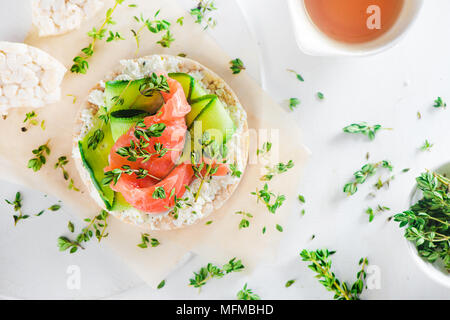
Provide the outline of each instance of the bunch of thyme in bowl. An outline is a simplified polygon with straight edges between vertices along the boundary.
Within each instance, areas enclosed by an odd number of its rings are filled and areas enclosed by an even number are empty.
[[[439,262],[444,264],[445,270],[450,273],[450,197],[449,189],[450,185],[450,180],[443,175],[433,172],[425,172],[416,178],[418,190],[422,193],[422,198],[412,205],[409,210],[394,216],[394,220],[399,223],[399,227],[405,227],[405,238],[415,244],[419,256],[431,263]]]

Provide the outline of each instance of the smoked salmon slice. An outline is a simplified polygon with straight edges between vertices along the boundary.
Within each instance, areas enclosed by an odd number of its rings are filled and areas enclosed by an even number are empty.
[[[191,109],[187,101],[181,84],[173,79],[166,77],[170,89],[168,93],[161,92],[165,102],[159,112],[155,115],[144,118],[140,126],[134,126],[117,140],[111,150],[109,157],[109,165],[104,171],[109,171],[127,166],[134,170],[142,169],[147,171],[147,176],[139,179],[135,173],[128,175],[123,173],[116,184],[111,183],[111,188],[115,191],[121,193],[129,204],[138,209],[148,212],[158,212],[163,211],[164,199],[153,199],[152,195],[157,185],[161,184],[180,188],[176,193],[184,192],[180,187],[184,181],[191,181],[193,173],[188,179],[187,175],[193,170],[187,170],[185,166],[174,167],[182,152],[185,142],[187,128],[185,120],[185,116]],[[151,136],[147,139],[137,137],[136,131],[151,129],[155,124],[165,128],[155,136]],[[148,157],[135,159],[119,154],[121,150],[137,150],[136,146],[143,145],[144,142],[145,147],[141,148],[142,153]],[[180,183],[175,183],[174,179],[180,177]],[[168,190],[167,198],[172,190]],[[161,210],[153,211],[154,207]],[[164,181],[169,178],[170,173],[170,181]]]
[[[181,83],[166,76],[170,89],[169,93],[161,92],[165,103],[157,114],[146,118],[141,122],[131,128],[117,140],[111,150],[109,157],[109,166],[105,168],[105,172],[123,168],[125,166],[133,170],[145,170],[146,174],[144,177],[138,177],[135,173],[129,174],[122,174],[116,183],[112,182],[110,187],[115,191],[121,193],[127,202],[136,209],[152,214],[164,212],[173,207],[175,203],[175,198],[181,198],[194,177],[194,172],[191,163],[183,163],[176,166],[184,147],[187,130],[185,116],[190,112],[191,108],[187,101]],[[219,164],[217,172],[213,175],[222,176],[228,174],[228,167],[224,164]],[[143,138],[141,133],[150,130],[150,134]],[[201,174],[206,174],[204,169]],[[153,131],[152,128],[160,128]]]

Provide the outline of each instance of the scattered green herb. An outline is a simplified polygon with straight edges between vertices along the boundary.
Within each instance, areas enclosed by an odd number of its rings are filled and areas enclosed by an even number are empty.
[[[273,192],[269,191],[267,182],[262,189],[258,190],[255,191],[257,192],[251,192],[251,194],[256,196],[257,198],[257,202],[261,201],[265,204],[267,208],[271,213],[275,214],[277,209],[281,206],[286,199],[285,195],[280,195],[276,196]],[[272,197],[276,199],[275,200],[273,204],[271,204]]]
[[[283,232],[283,227],[281,225],[277,224],[276,223],[276,228],[279,232]]]
[[[376,209],[374,210],[373,208],[369,207],[366,211],[366,212],[369,216],[369,222],[372,222],[374,218],[376,212],[377,213],[383,212],[385,211],[389,211],[390,209],[390,208],[385,206],[377,205]]]
[[[123,38],[121,34],[118,32],[109,31],[109,35],[107,39],[106,38],[106,42],[110,42],[114,41],[125,40],[125,38]]]
[[[233,74],[239,74],[241,71],[246,69],[244,65],[244,64],[240,58],[236,58],[236,59],[230,61],[231,67],[230,65],[230,70],[231,68]]]
[[[239,225],[239,229],[248,228],[250,224],[249,220],[247,218],[253,218],[253,215],[249,213],[242,211],[238,211],[234,213],[240,215],[241,215],[246,218],[244,218],[240,221]]]
[[[304,82],[304,78],[299,74],[295,71],[291,69],[287,69],[287,71],[292,73],[296,75],[297,80],[302,81],[300,82]]]
[[[362,122],[358,124],[356,123],[352,124],[343,128],[344,133],[353,133],[351,134],[359,133],[367,136],[370,140],[374,140],[375,137],[377,132],[382,129],[388,130],[392,130],[389,128],[384,128],[380,125],[379,124],[371,126],[364,122]]]
[[[288,288],[294,284],[296,280],[294,279],[290,280],[288,280],[285,285],[286,288]]]
[[[137,245],[139,247],[144,249],[149,247],[149,245],[152,247],[156,247],[160,245],[160,242],[155,238],[150,238],[150,235],[147,233],[141,233],[141,243]]]
[[[47,143],[38,147],[37,149],[32,150],[32,152],[35,156],[35,157],[29,160],[28,163],[28,168],[32,169],[35,172],[39,171],[42,167],[42,166],[46,164],[46,156],[44,155],[50,155],[50,149],[48,145],[49,141],[47,141]]]
[[[77,97],[75,95],[71,94],[67,94],[68,97],[72,97],[73,99],[72,98],[72,103],[75,104],[77,100]]]
[[[73,223],[74,222],[69,221],[68,224],[68,229],[72,234],[74,231],[75,227]]]
[[[275,174],[279,174],[287,172],[288,170],[294,167],[294,163],[293,160],[289,160],[286,164],[282,163],[279,163],[273,167],[266,166],[266,168],[268,171],[269,172],[260,179],[263,181],[271,181]]]
[[[387,187],[387,189],[390,185],[391,181],[395,179],[395,177],[396,176],[392,175],[384,181],[383,181],[380,176],[377,181],[374,185],[374,187],[378,190],[379,190],[384,187]]]
[[[170,31],[171,30],[167,30],[165,34],[162,36],[161,40],[160,40],[156,42],[162,46],[162,47],[166,48],[170,48],[171,43],[175,41],[175,39]]]
[[[244,265],[242,264],[241,260],[236,261],[236,258],[232,258],[228,263],[224,265],[222,269],[216,266],[209,262],[206,267],[202,267],[198,273],[194,271],[194,277],[189,280],[189,285],[196,288],[200,288],[205,285],[207,281],[213,278],[221,278],[225,275],[234,272],[242,271],[244,269]]]
[[[23,123],[28,123],[29,125],[36,126],[38,123],[37,119],[36,121],[37,115],[35,111],[31,111],[31,112],[26,113],[25,119],[24,119]]]
[[[443,101],[441,97],[437,97],[437,98],[438,99],[434,100],[434,104],[433,107],[438,108],[446,108],[447,104]]]
[[[324,98],[324,94],[321,92],[317,92],[317,95],[318,99],[323,100]]]
[[[95,150],[102,141],[103,141],[104,137],[104,133],[102,129],[96,129],[91,136],[88,137],[88,142],[87,140],[88,145],[88,149],[91,148],[89,149]]]
[[[301,203],[305,203],[305,199],[303,195],[298,195],[298,198]]]
[[[354,173],[354,181],[346,184],[342,190],[349,195],[352,195],[356,193],[358,189],[357,188],[358,184],[363,184],[367,179],[369,177],[375,174],[375,173],[380,166],[389,170],[391,172],[393,168],[390,162],[386,160],[377,163],[367,164],[363,166],[360,170]]]
[[[165,199],[166,197],[166,193],[164,187],[159,186],[157,187],[156,187],[152,195],[153,199]]]
[[[158,290],[163,288],[164,287],[166,282],[164,281],[166,280],[162,280],[158,285],[157,288]]]
[[[93,56],[96,42],[97,40],[101,40],[105,37],[107,30],[107,26],[115,24],[116,23],[112,20],[112,16],[118,5],[122,4],[124,0],[115,0],[115,3],[113,7],[108,9],[106,13],[106,17],[103,23],[99,29],[93,28],[88,34],[89,37],[92,38],[91,43],[86,47],[81,50],[82,53],[74,58],[73,61],[74,63],[70,69],[72,73],[78,73],[85,74],[89,67],[88,59]]]
[[[194,17],[196,23],[203,25],[205,31],[208,27],[213,28],[217,25],[217,21],[211,17],[207,16],[213,11],[217,10],[217,9],[214,4],[214,1],[210,0],[200,0],[198,3],[197,7],[191,9],[190,12],[191,16]]]
[[[431,151],[431,148],[435,145],[431,143],[427,140],[426,139],[424,143],[420,148],[420,150],[425,151]]]
[[[222,162],[224,157],[225,157],[226,149],[213,138],[208,131],[203,133],[202,137],[199,141],[202,150],[191,152],[191,163],[194,174],[196,178],[200,179],[200,185],[194,196],[195,201],[197,201],[200,195],[200,193],[205,182],[210,180],[213,175],[218,171],[218,167],[217,163]]]
[[[255,294],[252,290],[252,289],[247,288],[247,283],[246,283],[243,288],[243,289],[238,292],[237,295],[237,299],[240,300],[260,300],[260,299],[259,295]]]
[[[189,197],[182,198],[178,198],[175,193],[176,191],[174,187],[169,195],[169,199],[173,197],[174,199],[174,204],[173,208],[166,208],[171,210],[169,214],[175,218],[173,219],[178,219],[178,215],[179,211],[180,210],[186,207],[191,207],[192,205],[189,201]],[[185,186],[186,190],[190,191],[190,190],[189,186]]]
[[[136,56],[140,48],[140,35],[142,31],[146,28],[153,34],[157,34],[161,32],[166,32],[162,39],[156,42],[164,47],[170,47],[170,45],[174,40],[171,33],[169,29],[172,24],[166,20],[162,19],[157,19],[160,12],[159,9],[154,15],[153,19],[145,19],[141,13],[140,17],[134,16],[135,21],[142,24],[140,28],[136,32],[133,28],[131,31],[136,42],[137,48],[135,54]]]
[[[22,211],[22,200],[21,193],[19,192],[17,192],[15,196],[15,199],[12,201],[5,199],[5,202],[8,204],[13,206],[15,212],[18,212],[18,215],[13,215],[14,221],[14,225],[15,227],[20,220],[24,220],[30,217],[29,215],[24,215]]]
[[[292,109],[292,111],[302,102],[297,98],[290,98],[289,101],[289,107],[291,111]]]
[[[100,243],[103,238],[105,238],[110,234],[106,232],[108,226],[107,221],[109,214],[107,211],[103,210],[98,215],[91,219],[89,218],[83,220],[89,224],[77,235],[76,240],[67,239],[69,238],[63,236],[59,237],[57,243],[60,251],[64,251],[68,250],[72,254],[76,252],[79,248],[84,249],[81,243],[90,241],[94,235]],[[74,232],[70,230],[70,228],[69,231]]]
[[[262,146],[262,149],[257,149],[257,152],[256,152],[258,156],[261,155],[265,155],[269,153],[270,152],[272,147],[272,143],[270,142],[264,142]]]
[[[240,178],[242,174],[242,172],[237,169],[237,165],[236,163],[228,165],[230,170],[231,170],[231,176],[234,177]]]
[[[334,298],[336,300],[359,300],[359,297],[363,290],[366,277],[365,267],[367,266],[368,262],[367,258],[361,258],[359,262],[360,270],[357,274],[356,280],[351,287],[345,282],[340,281],[331,270],[332,262],[330,258],[335,252],[327,249],[313,251],[303,250],[300,254],[302,261],[311,262],[311,263],[308,267],[312,270],[317,273],[317,277],[319,281],[327,290],[335,293]]]

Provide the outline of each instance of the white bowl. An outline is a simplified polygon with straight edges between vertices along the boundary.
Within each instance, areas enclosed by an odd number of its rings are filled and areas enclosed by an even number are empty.
[[[368,42],[356,44],[348,44],[331,39],[316,27],[310,18],[307,11],[303,0],[288,0],[293,24],[298,45],[304,53],[315,56],[365,56],[379,53],[395,45],[405,34],[410,28],[417,17],[425,0],[405,0],[403,8],[397,21],[391,29],[375,40]]]
[[[417,249],[414,242],[407,240],[406,239],[409,250],[413,259],[422,271],[431,278],[431,279],[444,286],[450,288],[450,275],[445,269],[443,263],[435,262],[437,263],[431,263],[420,257]],[[422,196],[421,192],[416,186],[411,193],[409,204],[410,206],[420,200]],[[447,163],[432,171],[440,173],[450,173],[450,163]]]

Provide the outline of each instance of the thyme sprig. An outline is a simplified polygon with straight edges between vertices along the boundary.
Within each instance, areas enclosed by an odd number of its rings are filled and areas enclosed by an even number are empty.
[[[15,196],[14,200],[11,201],[6,199],[5,200],[6,203],[13,206],[15,212],[19,212],[18,213],[17,215],[13,215],[14,221],[14,225],[15,227],[20,220],[24,220],[30,217],[31,216],[23,214],[22,209],[22,200],[21,193],[19,192],[17,192]]]
[[[170,92],[170,88],[166,77],[163,75],[158,76],[156,73],[151,73],[150,77],[146,77],[143,84],[140,85],[139,90],[141,94],[147,97],[151,97],[152,96],[157,92]]]
[[[334,299],[337,300],[359,300],[359,297],[364,288],[364,283],[367,275],[365,269],[368,263],[367,258],[361,258],[359,262],[360,269],[357,274],[355,282],[350,286],[348,283],[340,281],[331,270],[332,262],[330,257],[336,252],[325,249],[320,249],[313,251],[309,251],[305,249],[300,254],[302,261],[310,262],[312,263],[307,266],[316,273],[320,283],[329,291],[335,292]]]
[[[27,126],[36,126],[40,123],[39,122],[37,118],[38,116],[36,112],[35,111],[31,111],[31,112],[26,113],[25,118],[23,122],[25,125],[26,126],[21,129],[23,132],[27,131]],[[40,126],[42,130],[45,130],[45,120],[42,120]]]
[[[292,69],[287,69],[288,72],[293,73],[296,77],[297,80],[301,82],[304,82],[304,78],[301,76],[303,75],[301,75],[294,70]]]
[[[237,169],[237,165],[236,163],[228,165],[230,170],[231,170],[231,176],[234,177],[240,178],[242,174],[242,171],[241,171]]]
[[[416,178],[418,188],[422,194],[422,198],[413,205],[407,211],[394,215],[394,221],[399,222],[399,228],[405,227],[405,238],[411,241],[416,245],[419,255],[426,260],[432,263],[438,260],[442,260],[448,273],[450,270],[450,201],[449,192],[450,180],[443,175],[433,172],[425,172]]]
[[[164,48],[170,48],[171,44],[175,41],[175,38],[173,38],[173,34],[169,31],[171,30],[167,30],[165,34],[163,35],[161,39],[156,42],[161,45]]]
[[[441,97],[437,97],[435,101],[434,99],[434,103],[433,107],[438,108],[446,108],[447,104],[445,103]]]
[[[177,150],[165,148],[161,143],[157,142],[153,144],[154,152],[150,152],[148,149],[150,145],[149,141],[153,137],[161,137],[167,126],[163,123],[158,123],[154,124],[147,128],[146,124],[141,120],[135,125],[134,136],[139,140],[136,142],[130,139],[130,145],[117,149],[116,153],[125,158],[129,161],[136,162],[139,158],[144,163],[150,160],[152,156],[157,156],[160,158],[164,156],[168,151],[175,151]]]
[[[88,149],[90,149],[95,150],[98,146],[103,140],[105,136],[104,131],[101,129],[96,129],[92,134],[92,135],[88,137],[87,143]]]
[[[212,12],[218,9],[216,8],[213,0],[200,0],[195,8],[192,8],[190,11],[191,16],[194,17],[196,23],[203,25],[205,31],[208,27],[213,28],[217,25],[217,21],[211,17],[207,16]]]
[[[380,166],[389,170],[391,172],[393,168],[391,162],[384,160],[377,163],[369,163],[365,165],[359,170],[354,173],[354,181],[348,183],[344,186],[343,191],[349,195],[352,195],[356,193],[358,189],[357,186],[364,183],[367,179],[369,177],[375,174],[377,170]]]
[[[149,247],[149,245],[152,247],[156,247],[160,245],[160,242],[155,238],[150,238],[150,235],[147,233],[141,233],[141,244],[140,242],[137,246],[143,249],[145,249]]]
[[[249,220],[246,218],[253,218],[253,215],[247,212],[243,211],[238,211],[234,213],[238,215],[242,215],[243,217],[240,222],[239,225],[239,229],[241,229],[248,228],[250,224]]]
[[[283,203],[286,199],[285,195],[276,195],[268,189],[268,184],[266,183],[263,188],[263,189],[258,190],[257,188],[256,192],[251,192],[251,195],[255,195],[257,198],[257,202],[263,202],[266,206],[269,211],[270,212],[274,214],[276,213],[277,209],[281,207]],[[275,199],[273,203],[271,203],[271,202],[273,198]]]
[[[68,181],[69,180],[68,188],[69,190],[80,191],[79,189],[74,186],[74,182],[72,178],[71,179],[68,172],[65,168],[69,161],[66,156],[62,156],[60,157],[59,157],[57,162],[55,163],[54,168],[56,169],[60,168],[62,172],[64,180]]]
[[[87,243],[95,236],[99,242],[110,235],[107,232],[108,223],[107,222],[109,215],[108,211],[102,210],[98,215],[91,219],[89,218],[83,220],[89,224],[81,230],[81,234],[80,232],[74,241],[66,237],[62,236],[58,238],[57,244],[60,251],[64,251],[69,250],[70,254],[76,253],[79,248],[84,249],[81,243]],[[69,231],[73,232],[73,225],[68,224]]]
[[[4,199],[6,203],[13,206],[14,210],[14,211],[20,213],[17,215],[13,215],[14,221],[14,225],[16,226],[19,221],[22,220],[28,219],[31,215],[23,214],[22,209],[22,197],[20,192],[16,192],[15,198],[11,201],[7,199]],[[61,205],[59,204],[55,204],[48,207],[45,211],[45,209],[34,215],[34,216],[38,217],[45,213],[46,210],[54,211],[58,211],[61,207]]]
[[[136,42],[137,48],[135,54],[136,56],[140,48],[140,36],[142,32],[146,29],[152,33],[157,34],[165,31],[166,33],[161,40],[157,42],[163,46],[170,47],[170,44],[175,40],[171,36],[169,28],[170,28],[171,24],[169,21],[162,19],[158,19],[159,13],[160,15],[160,10],[158,10],[153,17],[153,19],[148,18],[144,18],[142,13],[139,17],[134,15],[134,20],[142,25],[136,30],[132,29],[131,31]]]
[[[258,157],[259,155],[263,156],[267,154],[271,151],[272,145],[272,143],[270,142],[264,142],[261,149],[257,149],[256,153]]]
[[[430,142],[426,139],[424,143],[420,148],[421,151],[431,151],[431,149],[434,145],[434,144]]]
[[[160,181],[161,179],[149,174],[148,170],[142,168],[134,169],[127,165],[123,165],[121,168],[117,168],[110,171],[105,172],[104,177],[102,180],[102,184],[104,185],[108,185],[112,183],[113,183],[115,186],[122,175],[123,174],[131,175],[134,174],[136,175],[137,179],[143,179],[147,177],[150,177],[156,180]]]
[[[46,164],[46,156],[50,155],[50,149],[48,145],[50,140],[48,140],[45,144],[40,146],[36,149],[32,150],[32,152],[35,156],[35,157],[29,160],[28,163],[27,167],[31,169],[35,172],[39,171],[42,167],[42,166]]]
[[[286,163],[279,163],[273,167],[267,166],[266,165],[267,174],[266,174],[262,177],[261,178],[262,181],[270,181],[277,174],[285,173],[286,172],[290,169],[294,167],[294,163],[293,160],[290,160]]]
[[[378,204],[376,208],[374,209],[371,207],[370,207],[366,210],[366,214],[370,215],[369,216],[369,222],[372,222],[374,218],[376,213],[380,213],[385,211],[389,211],[390,209],[389,207],[383,206]]]
[[[237,272],[241,271],[245,268],[240,259],[236,261],[237,257],[233,258],[226,264],[221,268],[211,263],[208,263],[207,266],[201,268],[198,272],[194,272],[194,277],[189,280],[189,285],[195,288],[200,288],[204,286],[209,280],[215,278],[220,279],[225,275],[233,272]]]
[[[290,98],[289,101],[289,108],[292,112],[301,102],[298,98]]]
[[[347,126],[343,128],[344,133],[361,134],[366,135],[370,140],[374,140],[377,132],[382,129],[387,130],[393,130],[390,128],[385,128],[378,124],[372,126],[368,125],[366,122],[356,123]]]
[[[240,58],[236,58],[236,59],[230,61],[230,69],[231,69],[233,74],[239,74],[241,71],[246,69],[243,62]]]
[[[247,283],[246,282],[244,286],[237,294],[237,299],[240,300],[261,300],[260,296],[253,292],[253,290],[247,287]]]
[[[225,156],[226,149],[213,138],[211,136],[207,130],[199,140],[201,147],[201,151],[193,151],[191,154],[191,164],[194,174],[196,178],[200,179],[200,184],[198,189],[194,195],[194,200],[197,201],[200,195],[203,186],[206,181],[210,182],[209,181],[214,174],[217,173],[219,167],[217,163],[222,162]]]
[[[143,164],[148,161],[154,156],[158,156],[156,157],[161,158],[169,151],[174,149],[168,149],[163,147],[162,143],[155,143],[153,146],[154,152],[147,151],[147,148],[151,145],[147,142],[143,142],[142,140],[137,143],[130,139],[130,146],[122,147],[117,149],[116,153],[123,157],[127,158],[128,161],[134,162],[141,158]]]
[[[110,25],[116,24],[112,18],[114,12],[118,6],[124,2],[124,0],[115,0],[115,5],[107,10],[105,19],[99,29],[95,28],[88,32],[88,36],[92,39],[88,46],[82,49],[81,50],[81,54],[75,57],[73,60],[74,63],[70,69],[72,73],[78,73],[85,74],[89,68],[89,64],[87,60],[93,56],[97,40],[102,40],[105,36],[107,32],[107,27]],[[113,37],[110,41],[123,38],[119,35],[121,34],[114,33]],[[107,40],[111,39],[111,34],[110,36]]]

